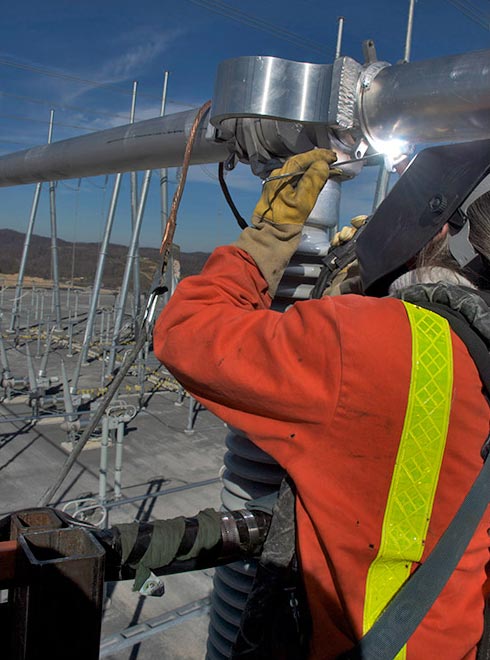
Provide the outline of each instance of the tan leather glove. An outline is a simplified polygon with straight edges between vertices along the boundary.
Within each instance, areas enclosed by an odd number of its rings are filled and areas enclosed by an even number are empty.
[[[328,296],[333,296],[349,294],[362,294],[362,287],[359,272],[359,267],[357,259],[355,259],[338,273],[331,282],[330,286],[326,288],[321,297]]]
[[[353,238],[358,229],[366,223],[368,216],[366,215],[359,215],[352,218],[350,222],[350,226],[343,227],[340,231],[336,233],[332,239],[331,246],[336,247],[347,242]]]
[[[312,210],[319,194],[329,177],[329,165],[337,160],[334,151],[323,149],[316,149],[288,159],[282,168],[273,171],[271,177],[286,174],[295,175],[270,180],[264,183],[262,194],[252,216],[252,226],[242,232],[235,245],[250,254],[255,261],[269,285],[270,296],[274,295],[285,268],[300,242],[302,227]]]
[[[354,259],[338,273],[331,282],[330,286],[325,289],[323,296],[333,296],[351,293],[361,294],[362,290],[359,273],[358,259]],[[365,224],[368,218],[368,215],[358,215],[351,219],[350,226],[346,226],[336,233],[331,241],[331,246],[336,247],[348,242],[354,237],[357,230]]]

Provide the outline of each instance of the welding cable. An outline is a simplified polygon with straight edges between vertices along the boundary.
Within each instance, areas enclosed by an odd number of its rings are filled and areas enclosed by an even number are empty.
[[[198,129],[202,119],[211,106],[211,99],[201,106],[196,115],[192,126],[186,146],[179,182],[173,198],[168,220],[165,229],[160,249],[160,253],[163,259],[162,270],[165,268],[169,253],[171,248],[176,227],[177,215],[185,185],[189,168],[191,155]]]
[[[248,225],[244,218],[240,214],[232,198],[224,177],[224,163],[220,162],[218,165],[218,177],[221,189],[226,200],[237,222],[241,229],[246,229]]]
[[[135,324],[135,333],[136,341],[131,350],[126,355],[120,368],[95,412],[93,417],[64,463],[55,481],[45,492],[39,501],[38,506],[46,506],[52,499],[73,467],[83,449],[105,413],[107,407],[114,397],[133,363],[147,340],[149,332],[148,313],[154,310],[154,306],[148,305],[156,292],[152,286],[146,297],[146,303],[142,307],[142,312]],[[195,117],[186,146],[180,181],[174,195],[168,220],[163,237],[160,251],[162,255],[162,263],[156,274],[160,271],[160,281],[162,281],[165,273],[176,227],[177,213],[180,203],[188,171],[193,146],[201,120],[211,105],[211,101],[207,101],[199,110]]]

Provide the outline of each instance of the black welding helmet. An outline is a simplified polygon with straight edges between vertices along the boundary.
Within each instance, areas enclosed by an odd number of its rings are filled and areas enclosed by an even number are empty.
[[[490,189],[490,139],[428,148],[420,152],[413,160],[375,212],[357,241],[356,251],[359,262],[361,282],[365,292],[372,295],[384,295],[390,283],[407,269],[406,267],[427,243],[441,230],[445,223],[449,223],[451,236],[449,246],[451,252],[461,266],[476,267],[476,261],[482,260],[468,241],[469,224],[466,217],[466,209],[478,197]]]

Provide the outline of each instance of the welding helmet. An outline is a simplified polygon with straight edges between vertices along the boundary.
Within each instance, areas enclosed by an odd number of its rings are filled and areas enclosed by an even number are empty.
[[[356,248],[363,290],[370,295],[384,295],[393,280],[407,270],[407,266],[427,243],[448,223],[449,227],[449,249],[460,266],[473,272],[488,268],[487,264],[469,242],[469,224],[466,214],[467,207],[481,195],[490,190],[490,139],[428,148],[420,152],[413,160],[387,196],[376,210],[362,233],[358,238]]]

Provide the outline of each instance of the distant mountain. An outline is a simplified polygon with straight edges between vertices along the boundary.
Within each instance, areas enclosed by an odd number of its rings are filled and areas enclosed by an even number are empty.
[[[90,286],[94,278],[99,250],[99,243],[74,243],[57,239],[59,276],[62,283],[72,281],[79,286]],[[51,279],[51,238],[33,235],[31,239],[25,276]],[[19,269],[25,235],[10,229],[0,229],[0,274],[10,274],[17,273]],[[110,244],[107,254],[103,278],[104,288],[119,288],[123,276],[128,247],[116,244]],[[160,262],[159,250],[155,248],[142,248],[140,250],[140,267],[142,287],[146,287],[151,281],[155,268]],[[199,273],[208,257],[209,253],[201,252],[181,253],[180,257],[182,277]]]

